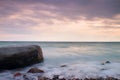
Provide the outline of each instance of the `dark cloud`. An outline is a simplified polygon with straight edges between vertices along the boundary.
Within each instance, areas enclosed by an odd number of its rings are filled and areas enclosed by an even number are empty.
[[[75,19],[79,17],[77,16],[86,16],[87,18],[100,17],[105,17],[110,18],[114,16],[115,15],[120,14],[120,0],[12,0],[14,1],[6,0],[1,0],[0,3],[1,4],[3,4],[0,7],[0,17],[4,16],[5,15],[9,15],[13,14],[17,12],[20,12],[21,10],[27,8],[25,9],[30,9],[36,11],[42,10],[46,10],[52,12],[53,14],[55,13],[59,15],[59,16],[63,16],[71,19]],[[41,4],[47,5],[45,6],[47,7],[42,7]],[[56,7],[52,9],[51,9],[50,6]]]
[[[116,15],[120,14],[120,0],[0,0],[0,29],[8,33],[27,33],[32,32],[27,28],[35,26],[39,24],[40,25],[41,23],[45,23],[49,25],[54,24],[54,22],[50,19],[65,20],[62,18],[66,17],[65,18],[75,21],[81,18],[79,17],[82,16],[86,17],[86,18],[91,20],[95,18],[96,17],[103,18],[101,17],[108,18],[112,18]],[[11,19],[8,17],[16,15],[19,14],[20,20],[19,18]],[[109,28],[118,28],[120,27],[102,26],[100,27]],[[119,21],[112,22],[111,24],[117,24],[118,26]],[[36,21],[33,21],[33,19],[37,19],[37,23]],[[30,11],[34,12],[30,14],[29,11]],[[26,11],[29,10],[28,12]],[[108,24],[110,23],[109,21]],[[107,25],[107,22],[106,23]]]
[[[20,8],[14,3],[12,1],[8,1],[2,0],[0,2],[0,18],[5,18],[9,16],[10,15],[12,15],[18,12],[20,12]]]

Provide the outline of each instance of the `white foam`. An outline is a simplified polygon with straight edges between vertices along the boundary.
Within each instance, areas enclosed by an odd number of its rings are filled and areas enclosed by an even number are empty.
[[[120,63],[113,63],[102,65],[100,63],[94,62],[86,62],[88,63],[83,63],[75,64],[77,63],[73,64],[67,64],[67,67],[61,68],[63,67],[54,67],[49,70],[50,69],[46,69],[46,74],[45,72],[44,76],[51,77],[54,75],[58,75],[62,76],[66,78],[70,77],[74,77],[83,78],[88,77],[88,78],[92,77],[96,78],[97,77],[105,77],[109,76],[113,77],[120,78],[120,71],[119,73],[120,67],[119,69]]]
[[[64,67],[60,67],[60,64],[59,66],[47,65],[41,66],[37,65],[38,68],[39,66],[39,68],[44,70],[45,72],[45,73],[41,75],[51,78],[55,75],[60,75],[60,78],[71,78],[75,77],[78,78],[82,78],[82,79],[87,77],[88,78],[93,77],[91,78],[102,77],[108,77],[106,76],[114,77],[120,79],[120,70],[119,72],[120,68],[120,63],[111,63],[103,65],[99,64],[101,63],[95,62],[88,62],[84,63],[76,62],[78,63],[65,64],[68,66]],[[21,77],[13,78],[13,72],[9,71],[7,71],[0,74],[0,80],[19,80],[17,79],[21,80],[24,78],[20,76]],[[37,75],[38,76],[42,74],[30,74],[26,73],[28,69],[29,68],[25,69],[27,70],[19,71],[27,75],[27,77],[37,79]]]

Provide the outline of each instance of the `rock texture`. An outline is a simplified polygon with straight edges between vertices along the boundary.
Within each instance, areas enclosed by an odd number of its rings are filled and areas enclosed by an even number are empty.
[[[104,61],[106,62],[101,63],[101,65],[110,64],[112,62],[108,61]]]
[[[7,47],[1,47],[0,50],[0,70],[7,69],[12,69],[24,67],[30,65],[43,61],[43,56],[42,51],[40,47],[36,45],[28,45],[26,46],[17,46],[9,47],[11,46]]]
[[[29,69],[27,73],[44,73],[44,71],[43,70],[36,67]]]
[[[59,67],[67,67],[67,65],[62,65]]]
[[[119,79],[112,77],[108,77],[104,78],[100,77],[96,78],[86,78],[82,79],[78,78],[66,78],[68,79],[64,78],[59,78],[59,75],[55,76],[54,75],[52,79],[51,79],[47,77],[39,76],[38,75],[38,80],[120,80],[120,79]]]
[[[19,72],[18,72],[14,74],[13,77],[17,77],[23,75]]]

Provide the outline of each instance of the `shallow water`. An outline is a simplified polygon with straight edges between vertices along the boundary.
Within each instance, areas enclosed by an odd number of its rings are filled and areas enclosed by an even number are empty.
[[[41,75],[46,76],[52,78],[53,75],[60,75],[61,78],[64,77],[68,78],[73,77],[83,78],[88,77],[103,77],[110,76],[115,77],[120,79],[120,43],[118,42],[98,42],[100,43],[94,42],[0,42],[0,47],[4,46],[19,45],[33,45],[35,44],[40,45],[43,51],[43,54],[45,59],[43,63],[36,64],[32,66],[20,70],[18,70],[24,74],[26,74],[27,70],[31,67],[35,66],[40,68],[41,69],[42,69],[46,72],[43,74],[27,74],[30,77],[36,78],[36,76]],[[13,75],[17,70],[14,70],[10,71],[5,71],[1,73],[0,74],[0,80],[14,80]],[[103,63],[105,61],[110,61],[111,63],[109,64],[101,65],[102,61]],[[68,65],[65,67],[59,67],[62,65]],[[21,79],[22,80],[22,77],[20,77],[19,80]]]

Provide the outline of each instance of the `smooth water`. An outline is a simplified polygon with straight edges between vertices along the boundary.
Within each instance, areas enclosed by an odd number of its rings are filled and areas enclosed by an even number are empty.
[[[45,59],[43,63],[36,64],[32,66],[25,68],[19,71],[25,74],[29,68],[34,66],[39,67],[39,68],[44,70],[46,72],[43,74],[27,74],[28,76],[36,78],[36,76],[41,75],[46,76],[52,78],[54,74],[55,75],[60,75],[61,78],[64,77],[68,78],[73,77],[83,78],[88,77],[105,77],[110,76],[115,77],[120,79],[120,43],[118,42],[0,42],[0,47],[4,46],[19,45],[40,45],[42,49],[44,57],[44,59]],[[14,80],[13,75],[17,70],[13,70],[11,71],[5,71],[0,73],[0,80]],[[105,61],[110,61],[111,63],[109,64],[101,65],[102,61],[103,63]],[[68,65],[65,67],[59,67],[62,65]],[[21,79],[22,80],[22,78],[19,78],[19,80]]]

